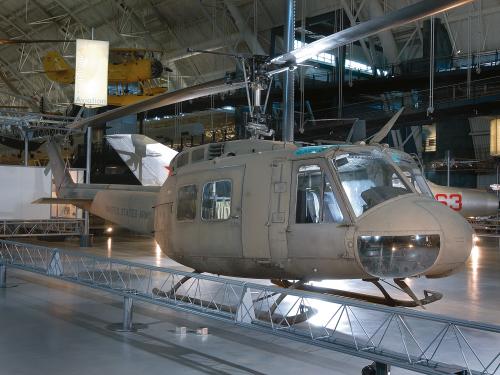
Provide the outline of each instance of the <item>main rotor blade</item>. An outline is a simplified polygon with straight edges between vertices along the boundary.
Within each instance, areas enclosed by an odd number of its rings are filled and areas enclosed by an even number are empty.
[[[96,126],[101,125],[109,121],[133,114],[150,110],[184,101],[237,89],[244,88],[247,83],[241,81],[233,83],[226,83],[226,79],[218,79],[201,84],[170,92],[160,94],[136,103],[114,109],[92,117],[82,119],[69,125],[70,129],[82,128],[88,126]]]
[[[324,51],[333,49],[378,33],[385,30],[413,22],[426,17],[464,5],[474,0],[424,0],[422,1],[395,11],[383,16],[372,19],[318,40],[303,47],[278,56],[271,60],[271,63],[278,64],[294,64],[302,62]]]
[[[388,134],[393,127],[405,108],[404,105],[378,132],[374,135],[368,143],[371,144],[380,143]]]

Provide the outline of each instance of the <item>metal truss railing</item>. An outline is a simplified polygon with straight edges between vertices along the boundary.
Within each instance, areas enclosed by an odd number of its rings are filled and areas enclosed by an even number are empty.
[[[213,318],[362,358],[426,374],[498,374],[500,365],[500,326],[464,320],[403,308],[394,308],[338,297],[245,282],[233,279],[186,272],[108,258],[92,256],[78,252],[0,240],[0,262],[7,266],[37,273],[113,293],[125,297],[125,301],[134,299]]]
[[[488,218],[480,218],[468,219],[474,229],[478,235],[496,234],[500,234],[500,221],[498,217],[492,217]]]
[[[71,131],[66,126],[75,119],[72,117],[60,116],[36,113],[5,111],[0,111],[0,134],[23,140],[27,134],[30,140],[41,139],[48,137],[52,137],[56,135],[64,135]]]
[[[0,220],[0,238],[15,237],[51,236],[80,236],[83,232],[84,224],[84,220],[80,219],[48,219],[46,220]]]

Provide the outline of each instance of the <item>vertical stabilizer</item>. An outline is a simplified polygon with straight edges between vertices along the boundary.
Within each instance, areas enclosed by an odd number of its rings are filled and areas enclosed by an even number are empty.
[[[60,190],[64,188],[69,187],[75,185],[66,167],[63,159],[61,154],[59,145],[54,140],[50,140],[47,144],[47,150],[49,158],[49,163],[54,179],[58,196],[60,195]]]
[[[162,186],[167,178],[168,174],[167,167],[178,152],[152,139],[140,134],[113,134],[106,137],[107,140],[143,186]]]

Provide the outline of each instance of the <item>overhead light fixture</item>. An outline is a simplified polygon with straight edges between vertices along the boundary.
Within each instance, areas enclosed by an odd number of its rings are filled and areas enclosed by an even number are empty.
[[[104,41],[77,39],[76,45],[75,81],[74,104],[91,108],[101,107],[107,105],[108,83],[109,42]]]
[[[493,156],[500,156],[500,119],[498,118],[494,118],[494,119],[490,121],[490,155]]]

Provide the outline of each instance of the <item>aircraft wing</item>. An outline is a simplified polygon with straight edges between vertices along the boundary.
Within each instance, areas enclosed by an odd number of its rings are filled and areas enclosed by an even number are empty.
[[[140,134],[116,134],[107,136],[106,139],[124,162],[134,174],[143,186],[162,186],[168,176],[168,172],[167,167],[178,152],[152,139]]]

